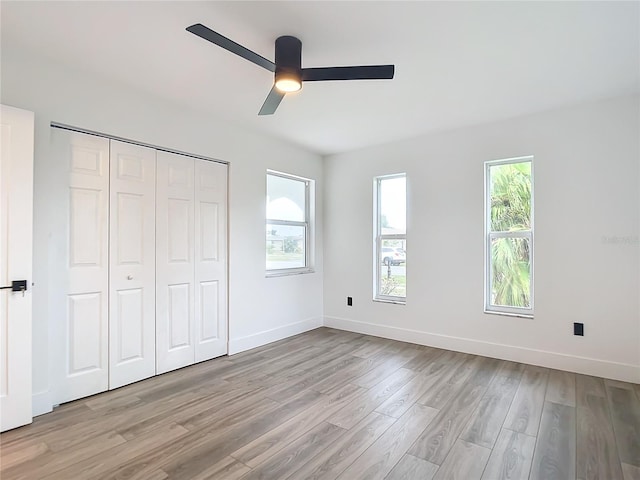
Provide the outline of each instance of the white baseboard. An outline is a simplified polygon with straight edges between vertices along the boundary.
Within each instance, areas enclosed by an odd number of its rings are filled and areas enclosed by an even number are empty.
[[[235,339],[230,339],[229,344],[229,355],[235,354],[273,342],[314,329],[318,328],[323,326],[323,317],[315,317],[298,322],[289,324],[273,329],[256,333],[252,335]]]
[[[333,328],[417,344],[495,358],[551,368],[634,383],[640,383],[640,366],[564,354],[559,353],[474,340],[465,338],[448,336],[401,328],[381,325],[334,317],[324,317],[324,326]]]
[[[32,413],[33,417],[35,417],[43,414],[50,413],[53,409],[50,391],[44,391],[32,395]]]

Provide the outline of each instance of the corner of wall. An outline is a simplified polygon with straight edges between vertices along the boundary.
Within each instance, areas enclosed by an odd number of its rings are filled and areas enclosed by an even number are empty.
[[[255,348],[289,337],[315,329],[323,326],[323,317],[314,317],[298,322],[292,323],[273,329],[260,332],[247,336],[235,339],[230,339],[229,342],[228,354],[231,355]]]

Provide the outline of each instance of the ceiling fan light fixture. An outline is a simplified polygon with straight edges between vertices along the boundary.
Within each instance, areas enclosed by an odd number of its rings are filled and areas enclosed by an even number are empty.
[[[290,93],[295,92],[301,90],[302,86],[301,82],[297,79],[292,77],[285,77],[283,78],[279,78],[275,83],[275,87],[279,90],[284,93]]]
[[[302,71],[301,67],[302,49],[302,45],[300,40],[292,36],[281,36],[276,39],[275,46],[275,57],[276,61],[275,78],[275,88],[283,93],[290,93],[298,91],[302,88]]]

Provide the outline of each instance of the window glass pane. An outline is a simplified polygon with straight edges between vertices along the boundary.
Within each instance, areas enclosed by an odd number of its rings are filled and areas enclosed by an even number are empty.
[[[399,234],[406,234],[406,176],[392,178],[385,178],[380,180],[379,194],[380,198],[380,232],[382,235]]]
[[[531,162],[522,162],[490,166],[490,197],[491,231],[519,231],[531,229]]]
[[[306,266],[305,243],[305,227],[274,224],[267,224],[266,241],[266,267],[268,270],[275,269],[302,268]]]
[[[492,238],[490,247],[491,251],[491,305],[527,308],[531,308],[530,289],[530,273],[531,269],[530,256],[530,243],[528,238]]]
[[[267,219],[304,222],[306,209],[305,203],[306,199],[306,186],[304,181],[267,174]]]
[[[378,294],[387,296],[406,297],[406,240],[401,240],[395,239],[393,240],[385,239],[381,241],[380,258],[378,262],[379,274],[379,283]]]

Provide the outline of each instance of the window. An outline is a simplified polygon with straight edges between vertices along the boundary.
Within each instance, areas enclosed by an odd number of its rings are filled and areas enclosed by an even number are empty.
[[[291,273],[301,273],[311,271],[310,264],[310,206],[309,202],[310,196],[311,180],[275,172],[267,171],[266,238],[266,269],[268,274],[275,275]]]
[[[486,230],[485,281],[485,311],[531,317],[533,313],[533,214],[532,157],[524,157],[514,159],[485,162],[485,226]]]
[[[375,180],[375,247],[375,300],[404,303],[406,299],[406,174],[398,174],[389,176],[379,177]]]

